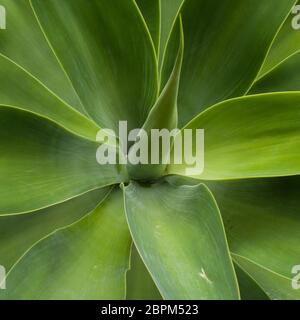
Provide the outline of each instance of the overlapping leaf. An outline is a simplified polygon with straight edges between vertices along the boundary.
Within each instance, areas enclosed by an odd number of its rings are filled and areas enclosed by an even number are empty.
[[[7,289],[0,292],[0,299],[123,299],[125,295],[125,274],[129,264],[129,256],[131,241],[123,209],[123,198],[120,190],[115,190],[104,203],[90,214],[75,224],[55,232],[35,245],[11,271],[7,278]]]
[[[128,222],[135,244],[142,258],[153,277],[156,284],[165,299],[238,299],[239,295],[232,263],[230,258],[220,215],[217,207],[211,195],[203,185],[193,186],[174,186],[164,181],[150,186],[146,186],[134,183],[125,188],[125,203]]]
[[[1,201],[0,214],[9,214],[35,210],[65,201],[86,192],[100,187],[117,183],[124,180],[119,168],[113,165],[104,165],[100,167],[96,160],[97,143],[84,139],[70,133],[48,120],[31,113],[8,107],[0,107],[0,186],[0,195]]]
[[[100,1],[94,0],[56,0],[48,1],[32,0],[31,3],[47,37],[68,75],[88,113],[102,128],[118,129],[118,120],[127,120],[129,129],[141,127],[149,110],[154,104],[157,93],[157,71],[155,53],[149,34],[134,1],[115,0],[112,6],[111,0],[104,0]]]
[[[204,172],[198,174],[195,170],[195,177],[212,180],[257,177],[282,176],[300,174],[300,166],[299,151],[300,145],[300,93],[278,93],[262,95],[251,96],[229,100],[215,106],[205,111],[187,125],[184,129],[193,129],[194,141],[196,133],[195,129],[204,129],[205,133]],[[187,165],[171,165],[168,173],[186,174]],[[193,146],[195,154],[196,142]]]

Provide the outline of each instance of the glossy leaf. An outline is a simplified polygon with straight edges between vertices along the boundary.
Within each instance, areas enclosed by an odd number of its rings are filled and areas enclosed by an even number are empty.
[[[128,222],[135,244],[162,295],[166,299],[238,299],[239,295],[232,263],[228,251],[224,230],[218,209],[209,191],[203,185],[193,186],[175,186],[166,182],[162,182],[147,186],[132,182],[125,190],[125,203]]]
[[[6,105],[13,106],[33,112],[48,118],[64,127],[68,130],[95,141],[97,133],[99,129],[94,123],[73,109],[61,100],[52,92],[23,68],[7,58],[0,54],[0,66],[1,70],[0,77],[1,86],[0,95],[0,105]]]
[[[67,226],[77,221],[96,208],[99,204],[107,195],[110,189],[108,188],[103,188],[101,189],[92,191],[80,196],[57,205],[52,206],[35,212],[18,215],[0,216],[0,259],[1,263],[8,271],[26,251],[41,239],[47,236],[56,230]]]
[[[86,140],[70,133],[46,119],[14,108],[0,107],[0,149],[1,153],[0,164],[0,195],[1,201],[0,214],[9,214],[37,210],[69,199],[94,189],[123,181],[118,168],[113,165],[99,165],[96,160],[97,143]]]
[[[278,93],[238,98],[223,102],[205,111],[187,125],[184,129],[193,129],[194,141],[196,133],[195,129],[204,129],[205,135],[204,172],[199,174],[195,171],[195,177],[209,180],[232,179],[254,177],[286,176],[300,173],[300,163],[299,154],[300,142],[299,138],[300,132],[300,93]],[[186,174],[187,165],[171,165],[168,173]]]
[[[6,9],[6,13],[7,27],[5,31],[0,33],[0,53],[12,60],[23,68],[29,73],[40,81],[52,91],[68,103],[84,114],[84,110],[70,82],[63,69],[57,60],[50,47],[36,19],[29,0],[20,0],[16,1],[6,0],[2,0],[1,3]]]
[[[149,110],[154,104],[157,93],[157,72],[154,48],[144,22],[134,1],[115,0],[113,6],[110,0],[104,0],[100,1],[94,0],[87,1],[83,0],[54,0],[50,1],[32,0],[31,2],[44,31],[71,80],[89,115],[103,128],[118,129],[118,120],[127,120],[129,129],[141,127]]]
[[[182,11],[185,39],[185,53],[182,71],[181,85],[179,95],[179,126],[183,126],[201,111],[210,106],[223,100],[245,94],[251,86],[261,67],[276,32],[294,4],[294,0],[284,1],[280,0],[246,0],[237,2],[236,0],[226,0],[217,4],[213,1],[205,0],[187,0]]]
[[[299,206],[299,190],[300,180],[299,176],[291,177],[263,179],[254,179],[237,181],[207,182],[216,199],[221,211],[228,237],[230,249],[234,254],[234,258],[243,269],[248,272],[272,299],[300,299],[300,291],[292,289],[292,269],[294,265],[299,265],[300,250],[299,243],[300,239],[299,234],[300,223]]]
[[[7,277],[7,289],[0,292],[0,299],[123,299],[125,295],[125,274],[129,264],[129,256],[131,241],[124,214],[122,194],[120,190],[116,190],[102,205],[78,222],[70,226],[55,232],[35,245],[13,268]]]

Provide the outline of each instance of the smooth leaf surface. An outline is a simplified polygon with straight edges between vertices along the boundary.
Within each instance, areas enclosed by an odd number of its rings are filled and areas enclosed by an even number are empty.
[[[141,127],[145,120],[149,109],[153,106],[157,93],[157,69],[154,49],[144,21],[134,1],[115,0],[113,6],[111,0],[104,0],[100,1],[94,0],[87,1],[83,0],[56,0],[48,1],[32,0],[31,2],[42,26],[59,59],[62,63],[89,115],[103,128],[117,129],[119,120],[127,120],[129,129]]]
[[[161,21],[160,36],[159,59],[159,65],[161,69],[161,67],[163,63],[166,49],[177,18],[179,15],[181,9],[185,1],[186,0],[160,0]]]
[[[126,298],[128,300],[163,300],[156,286],[143,262],[138,253],[134,245],[132,247],[130,265],[130,269],[127,273]]]
[[[6,56],[25,69],[35,77],[39,79],[42,83],[68,103],[84,114],[84,110],[68,78],[64,72],[48,44],[38,23],[28,0],[20,0],[16,1],[6,0],[2,0],[1,3],[6,9],[7,28],[0,33],[0,53]],[[2,89],[2,80],[1,87]]]
[[[47,236],[56,230],[67,226],[77,221],[90,212],[95,209],[106,196],[110,189],[108,188],[103,188],[101,189],[92,191],[83,195],[54,206],[34,212],[25,214],[18,215],[0,216],[0,259],[1,263],[6,269],[8,271],[26,251],[41,239]]]
[[[284,61],[275,68],[257,81],[255,83],[248,94],[254,94],[270,92],[298,91],[300,91],[300,75],[299,71],[300,65],[300,51],[299,51]]]
[[[181,128],[202,110],[220,101],[245,94],[251,86],[259,71],[274,37],[278,29],[294,4],[294,0],[283,1],[279,0],[246,0],[237,2],[236,0],[226,0],[217,4],[213,1],[205,0],[187,0],[182,11],[185,40],[185,54],[183,63],[181,85],[179,93],[179,124]]]
[[[67,105],[46,87],[29,73],[9,59],[0,54],[0,67],[1,71],[0,76],[1,87],[0,94],[0,104],[13,106],[33,112],[48,118],[59,124],[69,130],[92,140],[95,140],[99,128],[91,121]]]
[[[251,261],[240,256],[234,255],[234,260],[238,263],[244,268],[259,282],[261,286],[266,292],[273,300],[299,300],[300,296],[299,291],[292,288],[292,279],[283,277],[280,275],[276,274],[271,271],[264,268]]]
[[[299,232],[300,225],[299,194],[300,176],[293,177],[241,180],[242,181],[206,182],[216,198],[222,214],[229,241],[230,250],[241,258],[234,256],[238,264],[250,274],[272,299],[300,298],[300,291],[292,289],[291,280],[294,276],[292,272],[293,265],[299,265],[300,250],[299,243],[300,239]]]
[[[159,43],[160,39],[160,2],[162,0],[135,0],[139,8],[140,9],[145,20],[153,41],[154,47],[155,45],[156,52],[158,52]]]
[[[242,300],[268,300],[270,299],[263,290],[251,276],[247,273],[239,266],[236,263],[234,264],[236,273],[238,280],[241,297]]]
[[[128,223],[135,244],[140,254],[162,295],[166,299],[239,299],[239,294],[235,275],[229,253],[222,223],[218,209],[209,191],[203,185],[193,186],[175,186],[166,182],[162,182],[147,186],[132,182],[125,190],[125,204]]]
[[[300,161],[299,157],[300,139],[300,93],[278,93],[244,97],[225,101],[205,111],[187,125],[184,129],[193,129],[194,139],[196,133],[195,129],[204,129],[205,135],[204,172],[197,175],[196,170],[194,177],[211,180],[249,178],[247,177],[262,177],[296,175],[300,173]],[[187,165],[170,165],[168,172],[185,175]]]
[[[37,210],[69,199],[94,189],[123,181],[122,173],[118,167],[113,165],[99,165],[96,160],[96,152],[99,145],[95,143],[74,135],[46,119],[28,112],[8,107],[0,107],[0,195],[1,201],[0,214],[9,214]]]
[[[0,298],[5,299],[103,299],[123,299],[125,295],[125,273],[129,266],[129,258],[131,239],[126,222],[123,207],[123,199],[121,190],[115,190],[104,203],[90,214],[78,222],[66,228],[59,230],[35,245],[19,262],[7,276],[7,289],[0,292]]]
[[[299,23],[299,18],[297,18],[296,13],[291,12],[291,13],[287,18],[275,38],[269,53],[263,66],[259,74],[258,78],[260,78],[264,75],[269,72],[274,68],[280,63],[292,55],[300,50],[300,34],[299,30],[295,30],[293,27],[293,20]],[[300,6],[300,1],[298,1],[296,5]],[[299,15],[300,10],[297,10]]]
[[[131,177],[137,179],[155,178],[160,177],[164,174],[167,166],[164,161],[165,158],[169,156],[171,145],[164,151],[164,154],[158,152],[162,149],[161,144],[163,143],[152,138],[152,128],[160,132],[163,130],[167,130],[171,131],[177,128],[178,119],[177,102],[178,91],[180,80],[180,75],[184,50],[184,39],[183,30],[181,24],[181,31],[180,42],[177,57],[175,61],[171,75],[166,85],[149,114],[143,126],[142,135],[137,136],[137,141],[143,140],[143,135],[147,132],[148,140],[148,164],[133,165],[129,164],[128,167],[128,171]],[[131,157],[132,153],[137,154],[136,145],[133,145],[129,152],[129,157]],[[153,163],[152,158],[154,153],[158,159],[157,164]],[[156,150],[152,150],[152,145],[156,145]]]

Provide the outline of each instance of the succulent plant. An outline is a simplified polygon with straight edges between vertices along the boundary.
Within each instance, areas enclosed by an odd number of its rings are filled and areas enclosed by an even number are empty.
[[[0,4],[6,9],[6,30],[0,30],[0,263],[7,270],[6,289],[0,291],[0,299],[300,299],[296,266],[300,264],[300,72],[300,32],[292,28],[294,0],[225,0],[218,2],[206,0],[2,0]],[[119,121],[127,121],[129,131],[136,128],[153,129],[203,129],[205,134],[204,169],[191,175],[186,173],[187,165],[165,164],[147,165],[99,164],[96,160],[97,149],[102,145],[96,138],[100,128],[117,130]],[[138,139],[126,149],[130,155]],[[118,144],[110,147],[118,151]]]

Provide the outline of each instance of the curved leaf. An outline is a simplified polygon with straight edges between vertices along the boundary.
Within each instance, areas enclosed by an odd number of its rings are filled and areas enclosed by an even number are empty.
[[[279,64],[292,55],[300,50],[300,34],[299,30],[293,30],[293,19],[296,18],[296,14],[293,9],[291,14],[286,19],[278,34],[275,38],[271,48],[260,72],[258,78],[260,78],[264,75],[269,72]],[[296,5],[300,6],[300,1],[298,1]],[[296,11],[299,13],[299,10]]]
[[[160,33],[160,1],[162,0],[135,0],[142,13],[144,18],[146,22],[154,44],[156,51],[157,52],[158,52]]]
[[[204,129],[205,135],[204,172],[198,174],[195,167],[195,177],[209,180],[232,179],[255,177],[286,176],[300,173],[300,160],[298,151],[300,147],[300,93],[278,93],[244,97],[225,101],[205,111],[187,125],[184,129],[192,129],[195,143],[195,129]],[[172,165],[168,168],[170,173],[186,175],[186,165]],[[194,150],[196,144],[192,143]]]
[[[261,287],[264,288],[265,292],[274,300],[300,300],[300,295],[298,291],[292,288],[292,279],[284,277],[269,270],[268,270],[261,266],[241,256],[233,255],[234,258],[237,263],[244,268],[259,282]]]
[[[238,280],[240,292],[241,292],[241,299],[244,300],[269,300],[269,298],[260,286],[255,282],[251,276],[247,273],[236,263],[235,264],[235,269]]]
[[[144,122],[148,112],[154,103],[157,95],[157,69],[154,48],[144,22],[134,1],[115,0],[112,6],[111,0],[93,0],[54,0],[50,1],[32,0],[31,2],[41,24],[48,38],[71,80],[89,115],[103,128],[118,129],[118,120],[127,120],[129,129],[140,127]]]
[[[150,164],[128,165],[128,171],[131,177],[135,179],[151,179],[161,177],[165,171],[167,166],[163,160],[169,156],[171,145],[166,149],[164,154],[159,154],[159,150],[161,150],[161,141],[157,141],[154,143],[157,147],[155,152],[151,147],[153,142],[151,129],[160,130],[167,130],[171,131],[177,128],[178,117],[177,106],[177,100],[181,68],[184,49],[184,39],[183,30],[181,24],[181,30],[180,43],[176,60],[172,72],[168,81],[152,109],[151,109],[147,118],[143,126],[142,134],[147,133],[148,141],[148,157],[152,159],[153,153],[156,153],[158,164]],[[133,145],[129,152],[128,158],[130,158],[132,154],[137,155],[136,145]],[[138,135],[137,141],[142,140],[144,136]]]
[[[229,253],[222,223],[218,209],[209,191],[203,185],[193,186],[174,186],[166,182],[162,182],[148,186],[132,183],[125,189],[125,204],[128,223],[136,246],[162,295],[166,299],[239,299],[238,289],[233,267]]]
[[[120,190],[115,190],[102,205],[80,221],[68,227],[57,231],[32,247],[8,274],[6,283],[7,289],[0,292],[0,298],[5,299],[81,299],[121,299],[125,297],[125,273],[128,268],[131,239],[124,214],[122,194]]]
[[[185,37],[185,53],[182,70],[182,80],[180,88],[178,105],[179,109],[179,120],[180,128],[184,125],[201,111],[210,106],[223,100],[245,94],[255,79],[261,67],[276,32],[294,4],[294,0],[283,1],[279,0],[246,0],[242,1],[230,0],[224,0],[219,3],[208,0],[187,0],[182,11],[183,22]],[[263,32],[256,31],[263,30]]]
[[[69,130],[92,140],[95,140],[99,128],[91,121],[67,105],[53,93],[23,68],[4,56],[0,54],[0,80],[1,84],[0,97],[0,105],[9,105],[28,110],[48,118],[59,124]]]
[[[130,265],[130,269],[127,273],[126,298],[128,300],[161,300],[162,298],[157,288],[150,275],[138,253],[134,245],[132,247]]]
[[[68,79],[48,44],[38,23],[28,0],[20,0],[16,1],[6,0],[2,0],[1,3],[6,9],[7,21],[7,29],[0,33],[0,53],[12,60],[23,68],[29,73],[40,81],[53,92],[59,96],[69,104],[84,114],[84,110],[77,96]],[[2,80],[1,82],[1,91],[2,89]]]
[[[8,270],[12,267],[23,254],[38,241],[58,229],[69,225],[77,221],[90,212],[104,199],[109,191],[109,188],[103,188],[101,189],[92,191],[83,195],[54,206],[31,213],[18,215],[0,216],[0,263]]]
[[[272,299],[300,299],[300,291],[292,289],[292,269],[294,265],[299,265],[300,249],[299,244],[300,238],[299,233],[300,223],[299,196],[300,176],[291,177],[243,180],[239,181],[207,182],[216,199],[221,211],[228,237],[230,249],[234,253],[233,258],[245,271],[249,273]]]
[[[123,181],[122,174],[119,168],[113,165],[99,165],[96,160],[97,143],[86,140],[70,133],[46,119],[28,112],[8,107],[0,107],[0,182],[0,214],[9,214],[37,210],[69,199],[91,190]]]
[[[277,67],[255,82],[255,83],[248,94],[253,94],[271,92],[296,91],[300,91],[300,51],[299,51],[277,66]]]

